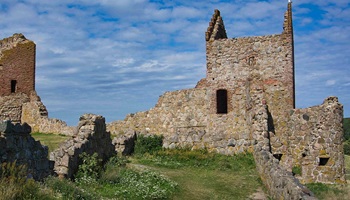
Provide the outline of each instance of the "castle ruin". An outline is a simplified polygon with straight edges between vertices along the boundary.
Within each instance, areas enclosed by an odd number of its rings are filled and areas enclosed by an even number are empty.
[[[207,67],[206,77],[199,81],[195,88],[167,92],[160,97],[155,107],[147,111],[129,115],[123,120],[113,122],[107,125],[107,130],[113,134],[125,138],[126,133],[135,133],[164,135],[164,148],[188,147],[195,149],[205,148],[211,151],[229,155],[246,152],[253,152],[261,175],[265,179],[272,180],[273,174],[268,178],[266,170],[276,165],[291,173],[293,168],[300,168],[302,173],[296,177],[303,183],[317,182],[328,183],[345,183],[345,175],[343,147],[343,130],[342,126],[343,108],[336,97],[329,97],[325,99],[322,105],[301,109],[295,109],[294,53],[292,15],[292,5],[290,1],[284,17],[283,30],[281,34],[263,36],[236,38],[227,38],[225,27],[219,11],[215,11],[205,35]],[[74,134],[73,129],[68,127],[62,121],[48,118],[48,113],[35,91],[35,44],[20,34],[14,34],[13,36],[0,41],[0,120],[10,120],[14,122],[28,123],[34,131],[53,133]],[[266,154],[273,159],[265,160]],[[273,163],[267,167],[265,163]],[[270,181],[265,181],[268,186]]]
[[[264,36],[236,38],[227,38],[225,27],[219,11],[215,10],[205,35],[207,67],[206,77],[198,82],[195,88],[170,92],[167,92],[160,97],[155,107],[147,111],[128,115],[123,121],[116,121],[108,124],[108,131],[123,138],[125,133],[158,134],[164,135],[164,148],[187,147],[194,149],[206,148],[211,151],[230,155],[245,152],[253,152],[256,144],[261,140],[268,140],[268,150],[289,172],[294,168],[301,168],[302,173],[299,179],[304,183],[314,182],[333,183],[345,183],[343,144],[343,131],[342,126],[343,108],[336,97],[328,97],[322,105],[304,109],[295,109],[294,49],[293,38],[292,11],[292,5],[290,1],[284,17],[283,32],[279,34]],[[256,118],[262,105],[266,106],[268,118],[264,135],[259,135],[256,130]],[[264,127],[265,123],[258,126]]]

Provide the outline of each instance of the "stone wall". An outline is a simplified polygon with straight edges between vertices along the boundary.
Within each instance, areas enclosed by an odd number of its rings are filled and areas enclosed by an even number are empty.
[[[45,106],[41,101],[39,97],[34,90],[29,95],[22,93],[17,93],[11,94],[7,96],[0,96],[0,120],[10,120],[15,123],[25,123],[29,124],[32,128],[32,132],[51,133],[69,135],[73,135],[74,131],[74,127],[67,126],[65,122],[61,120],[48,117],[48,112]]]
[[[343,144],[343,129],[342,125],[343,117],[343,107],[338,101],[338,97],[329,97],[324,100],[322,105],[301,109],[296,109],[291,112],[291,116],[288,125],[291,128],[288,134],[288,150],[287,154],[282,156],[280,163],[290,169],[293,167],[299,167],[303,170],[300,179],[304,183],[316,182],[329,183],[345,183],[345,170]]]
[[[55,160],[54,171],[59,177],[63,177],[72,178],[77,170],[79,165],[81,161],[79,157],[83,152],[85,152],[91,155],[96,152],[103,161],[107,161],[107,159],[115,154],[114,147],[109,132],[106,132],[105,118],[101,116],[97,115],[89,114],[85,114],[80,117],[80,121],[75,134],[72,138],[68,140],[64,143],[56,150],[50,154],[50,160]]]
[[[311,200],[316,199],[310,190],[306,187],[300,183],[298,179],[294,177],[294,175],[279,164],[279,160],[274,157],[270,150],[271,149],[268,137],[268,110],[266,105],[259,106],[258,104],[259,108],[253,117],[254,121],[252,128],[255,134],[257,141],[257,143],[254,148],[254,153],[253,153],[257,168],[257,170],[263,183],[268,190],[270,194],[274,199],[307,200]]]
[[[22,105],[25,103],[30,101],[30,100],[29,96],[23,93],[15,93],[8,96],[0,96],[0,120],[10,120],[15,123],[21,123],[22,109]]]
[[[36,45],[32,41],[28,40],[21,34],[15,34],[11,37],[0,40],[0,96],[6,96],[12,93],[16,93],[20,92],[28,95],[35,90],[35,59]]]
[[[0,163],[8,162],[12,162],[16,161],[17,164],[24,164],[28,167],[28,172],[34,179],[39,180],[45,177],[51,173],[50,167],[50,163],[48,159],[48,147],[41,145],[39,141],[35,141],[33,137],[30,135],[31,129],[30,125],[25,124],[21,125],[17,123],[18,124],[13,124],[9,121],[0,121]]]

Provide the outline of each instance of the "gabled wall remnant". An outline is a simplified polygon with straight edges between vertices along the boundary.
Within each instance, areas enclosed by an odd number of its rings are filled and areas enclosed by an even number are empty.
[[[40,144],[40,141],[35,141],[33,137],[30,135],[31,127],[27,124],[12,124],[11,121],[2,121],[0,124],[0,163],[11,162],[16,161],[16,164],[25,164],[28,169],[28,173],[31,174],[34,179],[39,180],[51,174],[50,165],[48,158],[48,147]]]

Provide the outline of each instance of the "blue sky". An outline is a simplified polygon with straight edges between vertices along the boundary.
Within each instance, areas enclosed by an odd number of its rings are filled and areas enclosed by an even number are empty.
[[[192,1],[184,0],[74,0],[0,0],[0,38],[8,37],[15,33],[22,33],[37,44],[36,90],[49,111],[49,117],[62,119],[70,125],[76,125],[81,114],[92,113],[103,115],[108,122],[124,118],[129,113],[148,110],[156,104],[158,97],[166,91],[193,88],[199,80],[205,76],[205,32],[214,10],[220,9],[229,38],[236,37],[276,34],[282,33],[283,15],[287,7],[287,0],[274,0],[266,1],[244,0],[229,1],[225,0]],[[344,117],[350,117],[350,32],[350,0],[295,0],[293,4],[296,80],[296,106],[300,108],[321,104],[325,98],[332,95],[337,96],[344,107]]]

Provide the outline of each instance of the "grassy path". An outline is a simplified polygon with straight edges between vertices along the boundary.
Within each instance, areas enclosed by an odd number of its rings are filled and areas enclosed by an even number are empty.
[[[239,171],[231,170],[208,169],[204,167],[188,167],[188,166],[176,168],[169,168],[161,166],[157,166],[150,164],[140,164],[137,159],[132,159],[132,163],[129,163],[129,167],[141,170],[148,169],[156,171],[166,176],[179,184],[179,191],[174,195],[172,199],[177,200],[189,199],[193,200],[212,199],[253,199],[254,193],[260,193],[259,197],[267,197],[262,190],[262,185],[255,169],[237,170]]]

